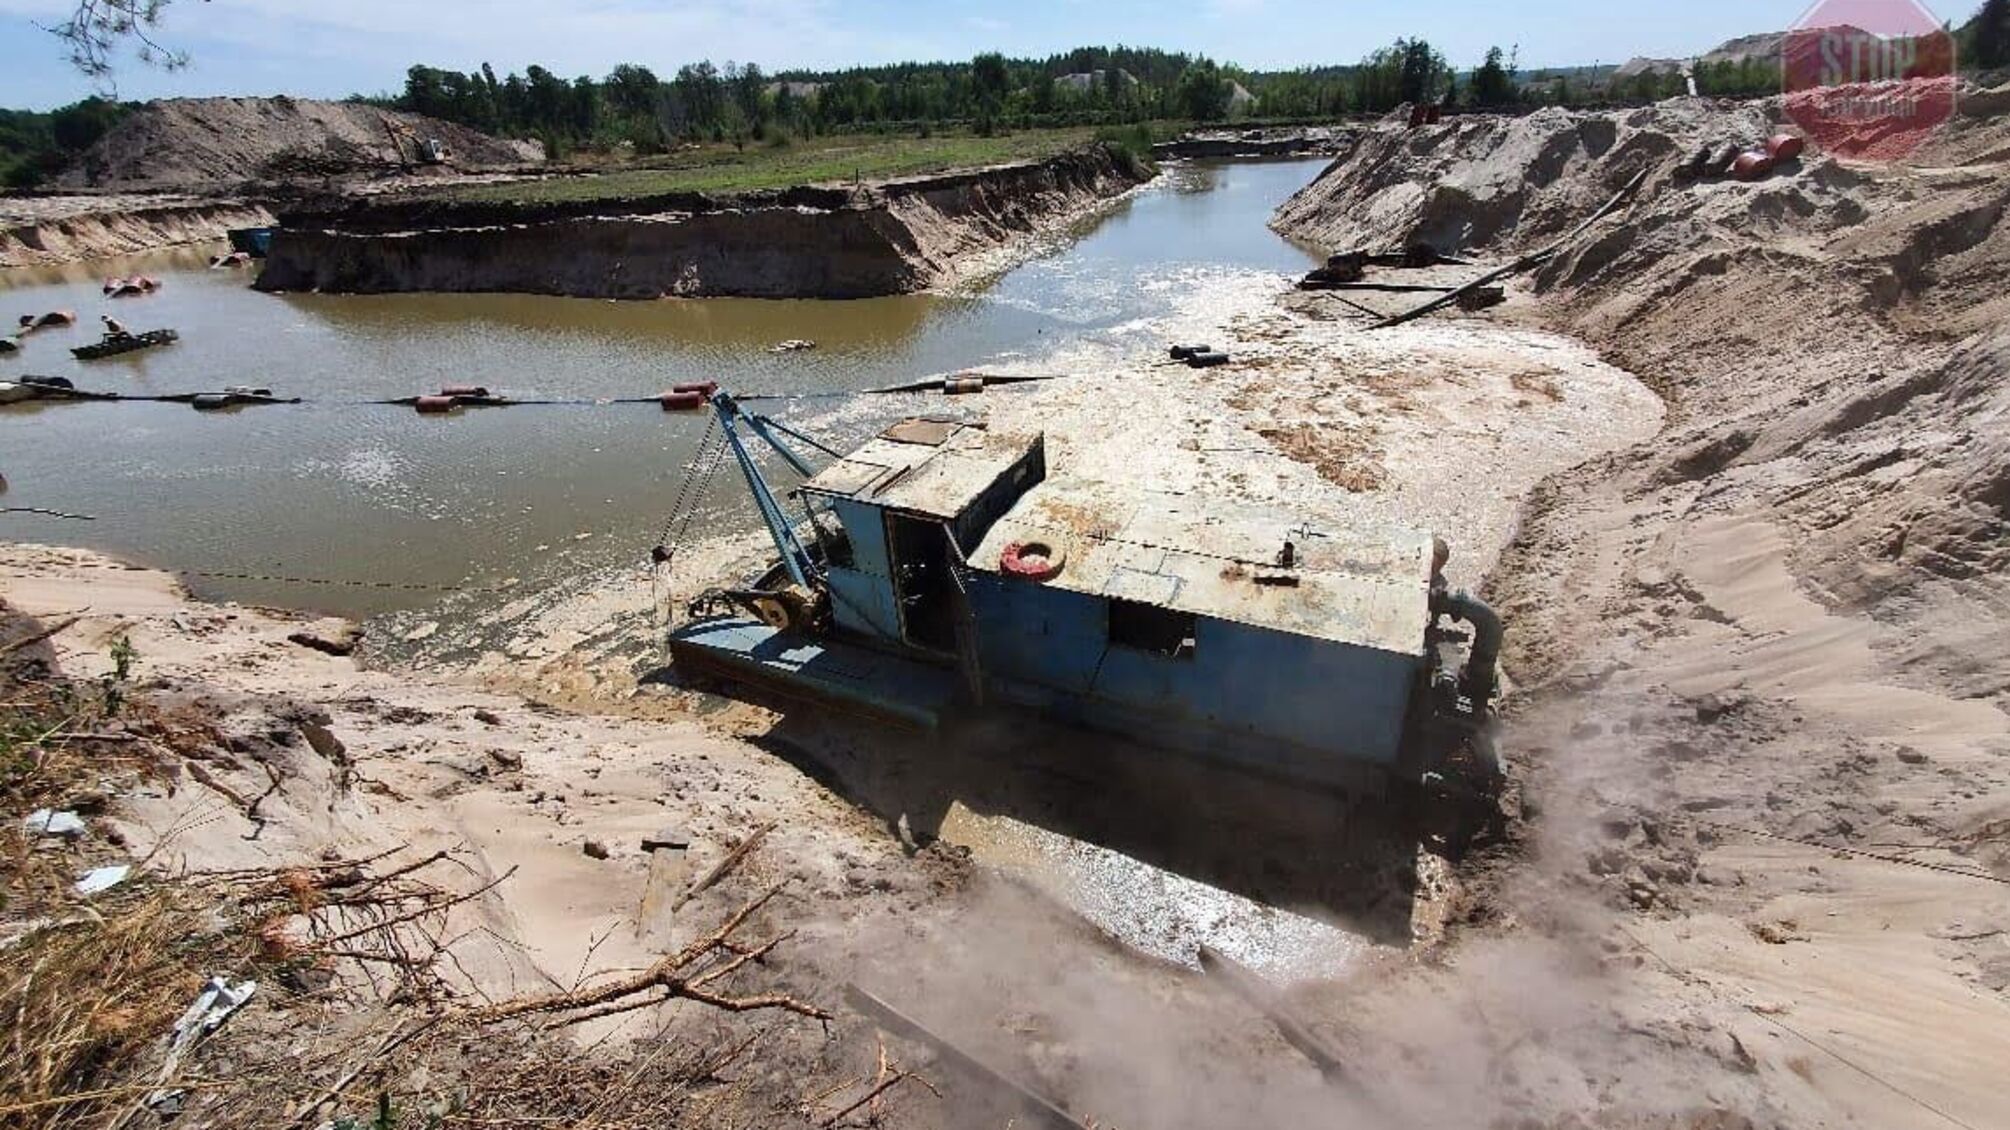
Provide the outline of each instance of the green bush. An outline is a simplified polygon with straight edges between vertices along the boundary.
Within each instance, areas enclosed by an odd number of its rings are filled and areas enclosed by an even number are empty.
[[[1150,176],[1157,169],[1152,155],[1153,135],[1151,130],[1144,122],[1126,126],[1106,126],[1097,131],[1095,141],[1106,149],[1134,176]]]

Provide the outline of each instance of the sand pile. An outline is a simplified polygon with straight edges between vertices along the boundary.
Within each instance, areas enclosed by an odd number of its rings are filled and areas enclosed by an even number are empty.
[[[1628,984],[1630,1023],[1714,1040],[1732,1077],[1758,1077],[1773,1108],[1730,1104],[1757,1122],[1921,1124],[2000,1124],[2004,1103],[1980,1060],[1944,1054],[1949,1039],[2001,1056],[2010,974],[2003,798],[2010,786],[2010,426],[2010,337],[1999,329],[2010,312],[2009,122],[2000,90],[1966,98],[1960,115],[1903,164],[1846,164],[1816,150],[1761,183],[1679,179],[1675,169],[1705,142],[1752,141],[1783,126],[1776,101],[1729,107],[1685,99],[1627,112],[1535,115],[1370,133],[1276,216],[1280,231],[1338,249],[1422,240],[1491,260],[1550,244],[1643,169],[1649,176],[1629,206],[1523,280],[1542,301],[1508,309],[1583,338],[1664,395],[1669,424],[1655,439],[1547,482],[1488,588],[1511,625],[1509,667],[1525,694],[1511,744],[1545,813],[1529,835],[1541,847],[1499,904],[1560,941],[1600,930],[1612,959],[1639,963]],[[1588,891],[1603,909],[1543,927],[1530,909]]]
[[[1702,145],[1753,141],[1784,128],[1772,102],[1725,109],[1693,99],[1632,111],[1589,115],[1549,109],[1520,119],[1464,121],[1431,130],[1371,132],[1277,214],[1279,230],[1338,249],[1425,240],[1445,250],[1503,256],[1541,246],[1562,235],[1643,168],[1649,179],[1629,209],[1545,265],[1531,280],[1563,325],[1590,338],[1671,398],[1673,431],[1640,457],[1654,486],[1734,478],[1742,484],[1777,476],[1806,525],[1803,552],[1829,583],[1871,602],[1901,586],[1894,578],[1847,582],[1867,561],[1897,568],[1919,582],[1976,571],[1995,558],[2005,515],[1998,492],[2010,465],[1989,436],[2003,406],[1960,378],[1997,354],[1985,336],[2010,310],[2010,234],[2001,223],[2010,195],[2001,160],[2010,122],[1990,117],[1959,119],[1909,166],[1849,166],[1816,152],[1761,183],[1682,180],[1675,169]],[[1905,536],[1906,499],[1929,504],[1934,516]],[[1865,475],[1892,466],[1936,471],[1931,489],[1903,474]]]
[[[545,156],[537,143],[501,140],[452,123],[356,104],[280,97],[173,99],[154,101],[121,122],[55,182],[62,188],[218,189],[251,183],[389,170],[418,158],[409,138],[439,138],[456,168],[477,169],[541,162]],[[387,121],[409,130],[400,156]]]

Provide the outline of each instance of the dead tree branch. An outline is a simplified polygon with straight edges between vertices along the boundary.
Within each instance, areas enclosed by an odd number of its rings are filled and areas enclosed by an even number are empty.
[[[749,855],[777,825],[771,822],[761,826],[751,833],[673,903],[672,910],[680,909],[683,905],[715,884]]]
[[[721,926],[637,974],[595,986],[499,1003],[471,1011],[477,1021],[489,1023],[535,1014],[558,1014],[555,1027],[648,1007],[675,999],[685,999],[730,1012],[779,1009],[815,1019],[832,1019],[830,1012],[782,993],[729,997],[706,988],[773,950],[791,935],[786,934],[741,953],[713,969],[694,971],[693,966],[714,953],[725,952],[732,935],[782,890],[779,884],[743,906]]]
[[[79,622],[83,617],[79,615],[70,617],[22,638],[0,645],[0,657],[47,640]]]
[[[823,1120],[819,1125],[827,1130],[835,1126],[850,1114],[869,1104],[876,1104],[882,1095],[897,1085],[911,1080],[917,1082],[940,1097],[940,1093],[928,1080],[913,1072],[902,1070],[893,1073],[852,1104],[835,1114]]]

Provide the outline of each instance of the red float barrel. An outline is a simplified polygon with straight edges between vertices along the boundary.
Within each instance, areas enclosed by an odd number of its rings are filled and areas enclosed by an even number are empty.
[[[448,395],[422,396],[416,399],[414,406],[416,411],[422,414],[439,414],[451,412],[459,406],[458,398]]]
[[[1774,159],[1765,152],[1754,150],[1741,153],[1733,163],[1732,172],[1737,179],[1744,181],[1757,181],[1769,175],[1774,170]]]
[[[444,386],[438,394],[443,397],[475,397],[487,399],[491,394],[485,386],[462,384]]]
[[[703,382],[681,383],[673,385],[671,391],[677,393],[690,393],[695,392],[708,399],[718,391],[718,382],[710,381]]]
[[[673,390],[659,395],[659,403],[664,411],[694,411],[702,407],[706,401],[705,394],[694,390]]]
[[[1803,138],[1790,134],[1777,134],[1768,139],[1766,146],[1767,152],[1775,162],[1787,162],[1797,158],[1805,151],[1805,142]]]

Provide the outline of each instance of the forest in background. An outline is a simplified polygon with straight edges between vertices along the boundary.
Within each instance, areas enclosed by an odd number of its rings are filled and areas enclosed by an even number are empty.
[[[1620,77],[1611,66],[1521,70],[1516,48],[1495,48],[1463,70],[1423,38],[1403,38],[1353,64],[1257,72],[1188,53],[1129,47],[1084,47],[1038,59],[983,53],[966,62],[903,63],[828,71],[787,70],[770,73],[753,63],[690,63],[661,75],[644,64],[620,64],[603,76],[562,77],[537,64],[500,77],[487,62],[468,72],[419,64],[409,68],[403,89],[349,100],[419,113],[502,136],[539,140],[556,159],[577,151],[658,153],[693,142],[786,147],[798,139],[832,134],[961,131],[987,136],[1001,131],[1164,122],[1312,122],[1383,113],[1408,102],[1433,101],[1471,110],[1507,112],[1533,107],[1643,104],[1685,92],[1682,75],[1653,71]],[[0,186],[31,187],[62,171],[134,105],[90,98],[51,112],[0,110]],[[2010,0],[1989,0],[1956,34],[1964,69],[1993,71],[2010,64]],[[1697,67],[1698,92],[1710,97],[1759,98],[1781,89],[1778,60],[1752,58]]]
[[[967,62],[905,63],[831,71],[765,71],[757,64],[698,62],[661,76],[646,66],[623,64],[603,77],[562,78],[537,65],[499,78],[487,64],[469,73],[421,65],[410,68],[403,91],[364,100],[497,133],[541,140],[554,155],[582,146],[626,145],[647,153],[694,141],[785,144],[796,138],[855,131],[1008,130],[1135,124],[1150,121],[1315,121],[1386,112],[1408,102],[1432,101],[1483,109],[1655,99],[1682,92],[1680,76],[1642,75],[1619,90],[1586,78],[1521,76],[1513,53],[1496,48],[1472,69],[1460,71],[1425,39],[1401,39],[1358,63],[1269,72],[1248,70],[1200,56],[1147,48],[1087,47],[1041,59],[1015,59],[989,52]],[[1715,94],[1749,97],[1778,90],[1778,65],[1715,68],[1704,80]]]

